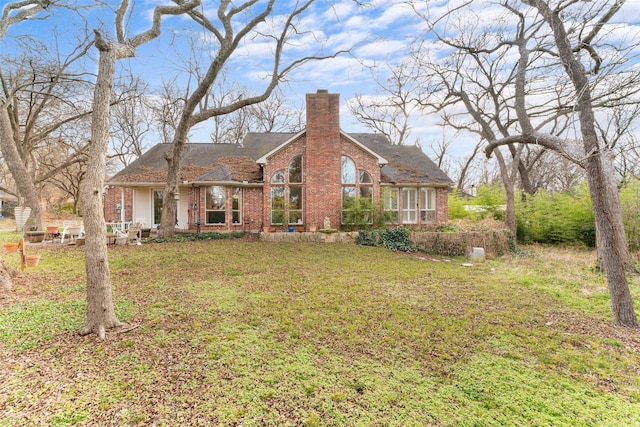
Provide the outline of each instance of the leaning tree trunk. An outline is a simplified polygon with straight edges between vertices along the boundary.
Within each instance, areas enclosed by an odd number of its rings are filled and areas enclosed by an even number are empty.
[[[618,189],[614,180],[612,160],[606,151],[590,157],[587,161],[588,180],[596,224],[596,237],[598,258],[606,276],[610,297],[610,303],[615,325],[637,328],[638,323],[634,309],[626,275],[626,271],[630,268],[631,257],[628,248],[625,234]]]
[[[24,198],[25,205],[31,208],[31,212],[35,220],[35,226],[42,230],[41,211],[37,189],[19,154],[13,138],[13,132],[11,128],[10,119],[5,105],[0,108],[0,150],[7,166],[15,182],[20,196]]]
[[[590,85],[586,72],[571,45],[565,28],[558,11],[550,8],[549,4],[542,0],[523,0],[525,4],[529,4],[537,8],[552,29],[559,56],[566,73],[571,78],[577,97],[576,108],[578,112],[585,156],[587,176],[596,224],[596,239],[599,258],[605,273],[610,296],[610,302],[614,324],[632,328],[639,328],[628,284],[626,273],[631,259],[627,245],[618,190],[614,180],[613,158],[607,148],[600,146],[595,128],[595,118],[593,110]]]
[[[93,102],[93,112],[91,133],[92,137],[89,148],[87,173],[81,189],[81,199],[84,215],[86,254],[85,266],[87,279],[87,324],[78,332],[82,335],[95,333],[103,339],[107,330],[121,325],[115,314],[110,277],[106,240],[106,226],[103,215],[102,191],[104,184],[104,173],[106,169],[106,156],[108,147],[110,103],[116,59],[116,51],[108,46],[99,46],[99,67]]]

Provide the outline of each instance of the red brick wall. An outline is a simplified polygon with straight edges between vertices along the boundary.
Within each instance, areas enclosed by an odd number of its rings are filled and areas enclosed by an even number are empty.
[[[104,217],[106,221],[113,220],[121,220],[121,215],[117,208],[118,204],[122,205],[122,193],[124,190],[124,207],[120,207],[124,209],[124,218],[127,222],[132,220],[133,196],[133,192],[132,188],[115,187],[109,186],[105,195],[104,194],[103,203]]]
[[[374,194],[379,198],[380,190],[380,168],[375,157],[341,136],[339,126],[339,94],[316,93],[307,95],[307,133],[302,138],[288,145],[268,159],[268,163],[264,167],[264,187],[263,198],[264,208],[263,221],[265,230],[275,230],[271,225],[271,179],[274,173],[281,169],[286,171],[292,159],[299,155],[303,156],[304,191],[303,220],[306,231],[311,227],[319,229],[324,228],[324,220],[328,217],[332,228],[340,228],[340,213],[342,189],[341,178],[341,155],[347,155],[354,161],[358,170],[366,170],[372,177],[374,184]]]
[[[206,193],[210,187],[191,188],[189,198],[190,203],[189,226],[189,230],[197,230],[197,226],[195,223],[196,215],[191,211],[194,207],[194,201],[198,198],[197,207],[201,224],[199,230],[203,232],[218,231],[260,231],[262,226],[262,188],[250,187],[240,187],[242,191],[241,220],[241,224],[234,224],[232,218],[232,202],[231,204],[232,191],[236,186],[225,186],[228,203],[226,205],[226,224],[206,224]]]
[[[304,136],[299,139],[291,143],[268,159],[268,163],[264,165],[263,171],[264,187],[262,194],[262,199],[261,203],[263,208],[262,213],[262,226],[264,230],[272,229],[271,224],[271,179],[275,172],[284,169],[286,174],[287,170],[292,159],[298,156],[303,156],[303,180],[306,189],[307,177],[307,159],[304,158],[306,143],[306,138]],[[304,194],[303,209],[307,210],[307,195]],[[306,211],[303,215],[305,223],[307,222],[306,215]]]
[[[339,94],[319,93],[306,95],[307,120],[306,125],[306,166],[305,175],[306,217],[305,222],[307,226],[323,227],[325,217],[329,218],[332,228],[338,228],[340,223],[341,179],[341,145],[339,111]]]

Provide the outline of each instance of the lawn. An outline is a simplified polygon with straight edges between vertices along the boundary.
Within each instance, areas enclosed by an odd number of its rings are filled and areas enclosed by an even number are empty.
[[[236,240],[221,240],[120,246],[108,249],[118,316],[132,326],[99,340],[94,336],[80,337],[75,332],[83,325],[85,292],[83,254],[81,248],[39,246],[40,266],[28,269],[16,279],[13,292],[0,291],[0,426],[134,425],[351,426],[550,426],[593,426],[640,425],[640,333],[611,326],[608,297],[602,275],[594,269],[596,255],[591,251],[535,247],[527,248],[526,254],[462,266],[469,261],[393,252],[381,248],[323,244],[269,244]],[[3,259],[15,268],[18,256],[6,253]],[[633,277],[632,292],[637,299],[640,279]]]

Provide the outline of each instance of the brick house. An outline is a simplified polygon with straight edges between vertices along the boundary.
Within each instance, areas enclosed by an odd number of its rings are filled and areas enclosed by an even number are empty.
[[[374,217],[384,211],[384,221],[390,225],[420,226],[445,222],[447,218],[447,194],[452,182],[417,146],[394,146],[383,135],[367,133],[346,133],[339,128],[339,95],[320,90],[316,93],[306,95],[307,116],[306,129],[298,133],[249,133],[241,144],[191,143],[185,147],[181,173],[180,191],[175,197],[178,201],[177,228],[186,230],[217,231],[274,231],[293,227],[300,232],[330,227],[338,229],[355,221],[373,223]],[[109,187],[105,195],[105,220],[141,221],[149,227],[159,224],[166,169],[164,154],[171,148],[170,144],[158,144],[109,180]]]

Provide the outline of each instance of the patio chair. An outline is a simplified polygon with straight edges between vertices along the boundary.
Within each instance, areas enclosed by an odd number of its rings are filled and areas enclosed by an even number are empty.
[[[84,234],[84,230],[82,222],[77,221],[73,220],[64,220],[62,225],[64,230],[60,233],[61,239],[61,243],[64,243],[65,237],[69,238],[73,241],[78,237],[82,236]]]
[[[120,232],[119,231],[119,235],[127,238],[127,243],[133,242],[135,241],[137,245],[141,245],[142,235],[142,224],[139,222],[135,222],[129,227],[126,233]]]

